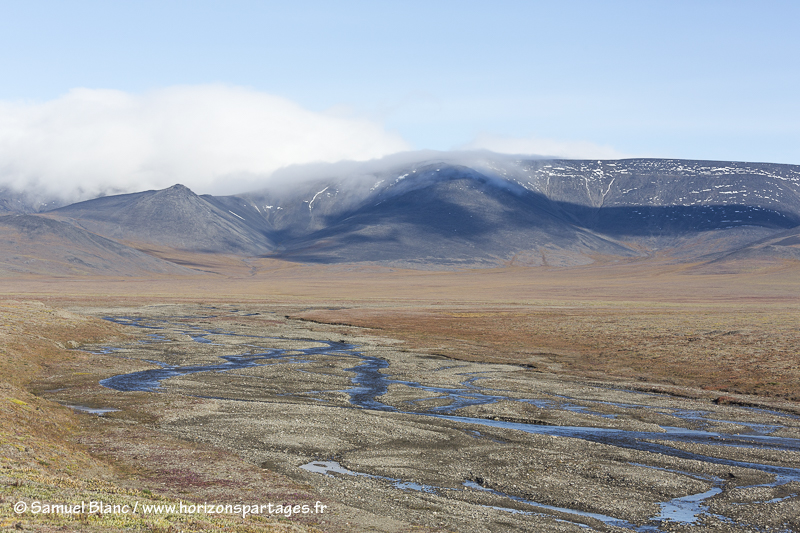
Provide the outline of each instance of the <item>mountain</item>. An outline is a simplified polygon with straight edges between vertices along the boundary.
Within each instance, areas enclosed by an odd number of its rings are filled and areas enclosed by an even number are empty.
[[[95,235],[66,223],[35,215],[7,215],[0,218],[0,274],[37,274],[61,276],[90,275],[113,275],[132,276],[150,273],[181,275],[196,273],[191,270],[157,258],[109,239]]]
[[[88,231],[116,240],[137,245],[157,245],[200,252],[245,255],[259,255],[269,253],[273,248],[270,236],[257,228],[249,226],[236,214],[218,207],[215,201],[201,198],[183,185],[176,185],[164,190],[103,197],[70,205],[49,212],[62,220],[68,221]]]
[[[677,261],[716,260],[736,253],[756,255],[765,253],[795,258],[793,245],[781,245],[800,224],[800,166],[778,164],[650,159],[599,161],[521,159],[484,153],[429,157],[411,161],[318,167],[316,177],[278,176],[269,189],[232,196],[199,196],[180,184],[163,190],[99,198],[53,210],[49,215],[82,229],[143,249],[153,245],[197,252],[274,257],[303,262],[369,262],[417,267],[486,266],[509,264],[565,266],[591,263],[599,258],[662,257]]]
[[[590,254],[635,255],[634,251],[565,219],[556,205],[542,195],[514,187],[467,167],[440,164],[418,168],[397,176],[388,185],[376,184],[364,198],[357,202],[338,184],[320,190],[306,202],[296,198],[285,203],[272,219],[276,242],[281,244],[280,257],[307,262],[381,261],[410,264],[495,265],[509,260],[521,253],[528,254],[525,261],[540,264],[548,256],[555,262],[586,263]]]
[[[60,198],[49,196],[44,196],[35,191],[19,192],[8,188],[0,187],[0,214],[21,214],[36,213],[51,210],[65,205],[69,203]]]
[[[242,214],[257,212],[270,224],[280,257],[304,261],[403,261],[409,263],[499,263],[516,260],[528,264],[577,264],[591,262],[596,255],[645,256],[665,252],[684,260],[732,251],[749,243],[800,224],[800,167],[774,164],[644,159],[613,161],[533,160],[487,157],[465,162],[425,161],[354,176],[345,175],[307,183],[302,186],[219,199]]]

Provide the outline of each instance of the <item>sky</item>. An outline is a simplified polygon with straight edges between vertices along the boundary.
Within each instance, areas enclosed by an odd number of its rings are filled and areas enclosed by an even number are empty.
[[[275,170],[297,164],[372,159],[403,151],[485,149],[505,153],[600,159],[649,157],[749,161],[800,164],[800,38],[800,3],[792,1],[507,1],[212,1],[80,1],[0,0],[0,184],[16,189],[36,188],[81,197],[106,192],[162,188],[180,181],[201,193],[235,193],[267,182]]]

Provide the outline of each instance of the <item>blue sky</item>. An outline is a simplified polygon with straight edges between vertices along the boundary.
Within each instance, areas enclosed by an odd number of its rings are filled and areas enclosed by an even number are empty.
[[[199,141],[197,131],[226,129],[264,133],[264,143],[241,141],[253,150],[269,150],[267,140],[286,137],[305,146],[282,145],[281,152],[296,155],[265,161],[234,150],[209,163],[217,174],[265,175],[277,166],[314,161],[313,153],[331,148],[322,160],[365,159],[399,150],[485,148],[497,151],[598,158],[637,156],[800,163],[800,31],[800,2],[565,1],[561,2],[485,1],[258,2],[254,1],[0,1],[0,150],[0,173],[14,176],[13,183],[47,183],[65,166],[85,174],[90,166],[111,166],[121,173],[146,167],[156,185],[152,168],[191,172],[178,161],[219,142],[213,134]],[[108,157],[92,160],[90,145],[126,131],[117,141],[152,136],[161,115],[170,115],[169,146],[184,146],[155,156],[152,147],[131,155],[114,144],[101,145]],[[276,126],[265,134],[257,124],[247,124],[246,101],[260,109],[251,115]],[[35,152],[53,160],[50,166],[28,161]],[[313,133],[320,130],[333,132],[329,147]],[[86,134],[61,142],[74,128]],[[198,107],[175,111],[185,99]],[[306,129],[294,130],[292,124],[305,121]],[[183,123],[191,142],[181,138]],[[142,126],[141,116],[154,117]]]

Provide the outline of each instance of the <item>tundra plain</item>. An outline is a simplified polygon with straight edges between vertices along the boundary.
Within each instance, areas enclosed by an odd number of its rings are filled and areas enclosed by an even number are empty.
[[[60,278],[18,275],[0,280],[3,316],[2,493],[1,526],[36,530],[265,531],[792,531],[800,529],[800,482],[775,482],[800,468],[795,444],[799,436],[800,269],[794,260],[747,261],[697,265],[619,259],[573,268],[522,267],[453,271],[423,271],[359,265],[304,265],[274,260],[177,253],[165,249],[148,252],[202,273],[182,276]],[[94,499],[118,502],[323,502],[331,512],[321,515],[208,516],[181,514],[151,516],[14,514],[16,501],[68,502]],[[153,390],[119,390],[99,384],[106,378],[160,368],[176,371]],[[247,365],[219,371],[183,371],[249,353]],[[706,493],[700,504],[671,519],[664,504]],[[640,432],[627,445],[604,439],[611,432]],[[699,432],[693,440],[670,439],[666,427]],[[782,443],[753,447],[752,442],[772,438]],[[98,416],[85,409],[114,409]],[[359,386],[376,394],[357,396]]]

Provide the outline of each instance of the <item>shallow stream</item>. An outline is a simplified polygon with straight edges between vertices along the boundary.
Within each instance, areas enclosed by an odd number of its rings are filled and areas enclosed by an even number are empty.
[[[263,337],[205,328],[175,322],[128,316],[105,318],[114,322],[152,330],[171,329],[187,335],[195,342],[213,345],[226,336],[253,337],[252,350],[242,354],[220,356],[224,362],[216,364],[178,366],[150,359],[158,368],[111,377],[100,382],[103,386],[120,391],[158,391],[165,379],[202,372],[222,372],[269,364],[294,364],[295,370],[302,370],[302,363],[342,357],[355,358],[361,362],[344,370],[353,374],[351,387],[340,391],[313,391],[314,393],[343,392],[347,394],[353,407],[441,419],[464,426],[476,436],[481,434],[475,429],[480,426],[577,439],[668,456],[761,471],[774,477],[774,481],[760,486],[772,487],[800,481],[800,469],[702,455],[667,445],[667,442],[763,449],[791,452],[800,452],[800,439],[772,436],[782,425],[725,420],[708,411],[657,408],[643,404],[628,404],[572,398],[556,394],[549,398],[522,398],[503,395],[501,391],[481,386],[481,376],[467,373],[458,387],[433,386],[414,381],[393,379],[388,360],[362,354],[354,344],[324,340]],[[542,409],[563,410],[613,419],[616,415],[593,410],[592,406],[612,405],[619,410],[652,409],[692,424],[697,429],[660,425],[660,431],[634,431],[597,427],[542,425],[454,415],[454,411],[465,407],[491,404],[499,401],[528,403]],[[464,480],[463,490],[483,491],[529,507],[530,511],[495,506],[491,508],[514,513],[540,514],[549,511],[575,516],[573,523],[582,527],[581,518],[591,518],[612,526],[635,531],[659,531],[666,522],[696,524],[702,515],[710,515],[721,521],[737,526],[731,518],[709,513],[707,501],[725,491],[725,481],[716,477],[675,470],[668,471],[710,483],[711,489],[662,502],[660,515],[650,517],[649,524],[637,525],[611,516],[547,505],[485,487],[473,480]],[[325,475],[363,476],[387,482],[399,490],[411,490],[439,494],[453,490],[349,470],[334,461],[321,460],[302,465],[303,469]],[[439,406],[404,410],[380,401],[394,383],[436,395]],[[271,341],[300,340],[314,343],[314,347],[299,349],[265,349],[262,345]],[[716,424],[734,424],[746,428],[747,434],[722,433],[708,428]],[[169,338],[153,332],[145,342],[169,343]],[[105,347],[96,353],[114,354],[116,347]],[[796,498],[798,494],[792,493],[775,501]],[[774,411],[775,416],[792,416]],[[647,468],[659,468],[645,465],[634,465]]]

